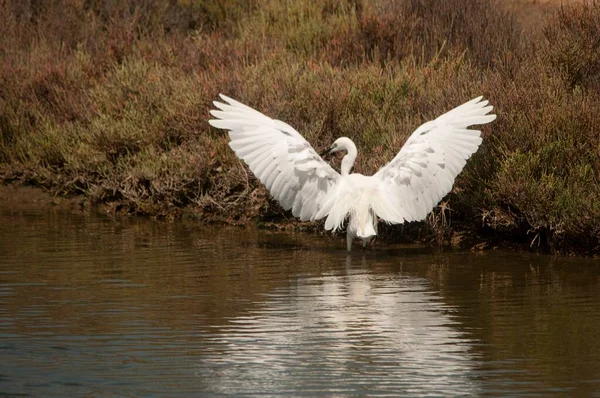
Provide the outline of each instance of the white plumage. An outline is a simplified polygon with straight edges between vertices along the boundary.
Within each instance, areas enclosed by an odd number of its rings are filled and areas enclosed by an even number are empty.
[[[338,138],[329,148],[328,152],[347,151],[341,166],[341,173],[337,173],[294,128],[284,122],[272,119],[253,109],[221,94],[225,103],[213,102],[218,109],[210,112],[216,118],[208,121],[213,127],[229,130],[230,146],[267,188],[275,199],[287,210],[291,209],[293,215],[304,221],[326,218],[325,229],[334,231],[342,227],[347,219],[347,247],[349,252],[354,238],[361,238],[364,246],[376,235],[378,218],[392,224],[423,220],[427,215],[451,189],[456,177],[462,170],[467,160],[478,148],[482,141],[480,131],[467,128],[472,125],[489,123],[496,118],[488,101],[478,97],[420,126],[408,139],[395,158],[372,176],[350,173],[357,155],[356,145],[347,137]]]

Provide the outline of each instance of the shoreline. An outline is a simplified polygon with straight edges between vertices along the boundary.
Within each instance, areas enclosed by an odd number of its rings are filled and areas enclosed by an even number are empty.
[[[0,211],[18,212],[29,211],[43,211],[78,214],[93,214],[115,218],[138,217],[145,219],[152,219],[158,222],[176,222],[177,219],[196,222],[200,225],[214,225],[226,227],[247,227],[253,224],[257,229],[295,233],[306,233],[320,235],[332,235],[323,229],[320,222],[301,222],[291,216],[275,220],[253,219],[241,221],[202,222],[199,214],[190,208],[174,209],[171,216],[132,214],[120,210],[117,204],[91,204],[84,195],[68,196],[54,195],[43,187],[13,183],[9,184],[3,183],[0,187]],[[566,253],[533,248],[530,242],[521,242],[505,239],[501,236],[484,236],[460,227],[447,231],[443,240],[436,236],[427,222],[420,222],[394,226],[388,226],[380,223],[380,233],[376,244],[418,244],[442,250],[479,252],[501,250],[516,252],[529,252],[543,255],[576,256],[597,258],[598,254],[593,252],[585,252],[576,248]]]
[[[4,210],[9,209],[16,212],[32,210],[63,211],[83,213],[89,206],[83,195],[68,197],[54,195],[44,188],[18,184],[0,184],[0,209]]]

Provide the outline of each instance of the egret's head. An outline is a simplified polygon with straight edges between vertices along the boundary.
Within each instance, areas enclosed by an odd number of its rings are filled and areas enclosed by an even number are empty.
[[[321,153],[321,156],[327,154],[333,153],[341,151],[348,151],[352,142],[351,142],[349,138],[345,137],[340,137],[326,150]]]

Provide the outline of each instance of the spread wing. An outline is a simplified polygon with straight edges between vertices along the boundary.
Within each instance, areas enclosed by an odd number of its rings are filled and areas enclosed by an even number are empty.
[[[378,171],[373,177],[379,180],[379,191],[381,195],[372,208],[382,220],[392,223],[423,220],[427,215],[451,189],[456,177],[462,170],[470,156],[476,152],[482,141],[480,130],[467,129],[471,125],[489,123],[496,118],[496,114],[489,114],[493,109],[483,97],[478,97],[446,113],[434,120],[421,125],[408,139],[394,159]]]
[[[340,176],[332,167],[321,158],[307,141],[293,128],[284,122],[272,119],[245,105],[221,94],[221,98],[225,103],[215,101],[214,105],[220,110],[211,110],[210,114],[216,118],[209,120],[209,124],[217,128],[229,130],[230,146],[239,158],[243,160],[285,210],[292,209],[292,214],[304,221],[314,219],[326,197]]]

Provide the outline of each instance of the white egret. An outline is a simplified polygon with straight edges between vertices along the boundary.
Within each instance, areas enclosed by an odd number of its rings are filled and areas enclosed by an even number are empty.
[[[488,123],[497,118],[487,100],[478,97],[422,125],[410,136],[394,159],[372,176],[350,173],[357,156],[356,145],[347,137],[338,138],[325,152],[347,151],[341,163],[341,174],[334,170],[293,127],[281,121],[273,119],[241,103],[221,94],[221,98],[225,103],[215,101],[214,105],[219,109],[209,112],[216,118],[208,121],[213,127],[229,130],[230,146],[267,188],[281,206],[303,221],[326,218],[325,229],[336,231],[347,221],[347,248],[349,252],[354,238],[361,238],[364,247],[377,233],[378,219],[391,224],[423,220],[427,215],[451,189],[455,179],[465,165],[467,160],[478,148],[482,141],[481,131],[468,129],[471,125]]]

